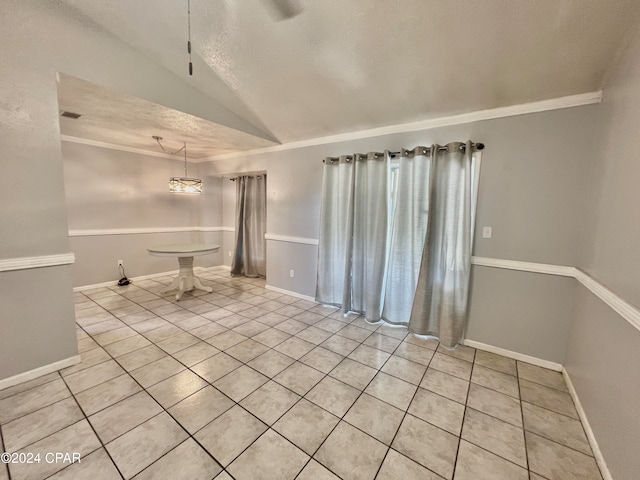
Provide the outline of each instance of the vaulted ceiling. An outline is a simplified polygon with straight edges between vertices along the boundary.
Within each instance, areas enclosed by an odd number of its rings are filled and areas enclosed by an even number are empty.
[[[280,143],[290,142],[600,90],[606,72],[629,30],[639,18],[638,0],[295,0],[283,4],[300,9],[296,15],[284,18],[276,8],[284,0],[191,0],[191,27],[194,76],[188,76],[187,33],[187,0],[142,1],[120,0],[63,0],[82,21],[91,21],[233,113],[261,134],[252,135],[191,117],[191,112],[168,113],[167,107],[130,108],[135,100],[63,75],[60,84],[60,107],[88,111],[84,123],[61,122],[62,133],[144,149],[151,130],[162,136],[173,133],[197,145],[194,151],[199,158]],[[173,117],[174,122],[161,122],[161,118]],[[128,120],[119,123],[118,114]],[[149,150],[158,147],[149,141]]]

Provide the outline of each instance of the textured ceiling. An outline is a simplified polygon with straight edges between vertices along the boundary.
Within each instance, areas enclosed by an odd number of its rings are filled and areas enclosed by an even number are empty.
[[[275,14],[273,0],[191,0],[191,21],[194,75],[188,76],[186,46],[186,1],[64,0],[67,5],[180,78],[282,143],[576,94],[600,89],[606,71],[628,28],[638,17],[638,0],[342,0],[300,1],[301,13],[284,21]],[[201,132],[187,128],[180,138],[189,133],[197,137]],[[237,147],[232,139],[226,151]]]
[[[60,110],[82,114],[78,119],[60,117],[61,134],[160,153],[163,152],[152,137],[156,135],[163,138],[162,144],[169,150],[178,150],[186,141],[189,161],[200,160],[216,155],[270,146],[273,142],[208,121],[195,116],[105,88],[68,75],[58,74],[58,101]],[[184,159],[181,153],[178,159]]]

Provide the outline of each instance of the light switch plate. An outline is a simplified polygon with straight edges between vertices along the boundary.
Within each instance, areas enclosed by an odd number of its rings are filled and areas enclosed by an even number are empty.
[[[492,227],[488,226],[487,227],[483,227],[483,238],[492,238]]]

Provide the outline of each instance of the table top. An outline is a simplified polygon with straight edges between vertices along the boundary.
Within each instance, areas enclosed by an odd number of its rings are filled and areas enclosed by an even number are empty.
[[[187,244],[178,244],[154,246],[146,249],[152,255],[161,256],[188,257],[213,253],[217,251],[221,246],[214,244],[204,244],[191,243]]]

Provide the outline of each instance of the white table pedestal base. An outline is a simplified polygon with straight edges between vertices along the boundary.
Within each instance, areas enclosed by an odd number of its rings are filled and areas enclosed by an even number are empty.
[[[193,257],[183,256],[185,257],[178,257],[179,265],[179,274],[165,291],[166,293],[177,289],[176,300],[180,300],[184,292],[190,291],[196,289],[211,293],[214,290],[210,287],[203,286],[199,278],[194,275],[193,268]]]

